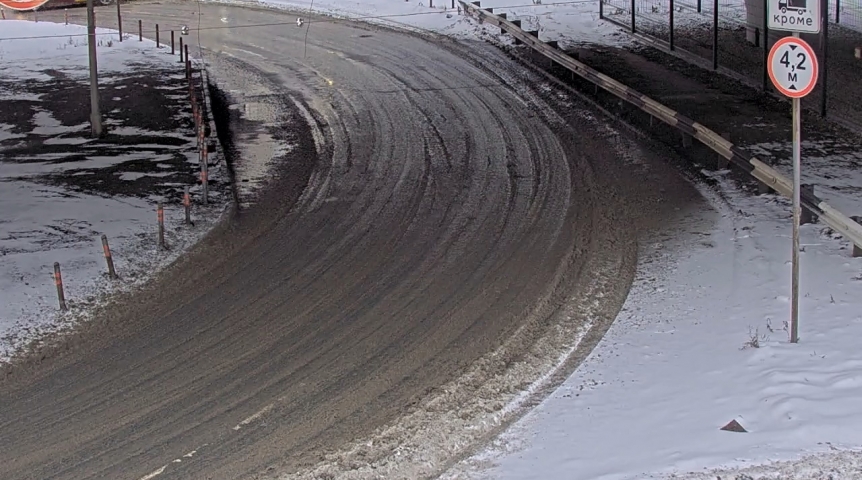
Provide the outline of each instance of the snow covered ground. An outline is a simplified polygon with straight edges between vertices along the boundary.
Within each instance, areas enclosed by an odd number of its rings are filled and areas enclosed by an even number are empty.
[[[8,361],[12,353],[45,334],[69,327],[87,316],[88,307],[103,300],[106,293],[136,287],[178,256],[214,223],[223,205],[218,187],[213,189],[211,206],[193,208],[194,227],[184,226],[180,203],[182,187],[193,184],[198,161],[180,65],[165,49],[157,50],[153,42],[117,41],[116,32],[100,29],[99,58],[103,106],[109,137],[97,140],[88,138],[88,59],[85,28],[52,23],[0,20],[0,235],[0,363]],[[156,203],[165,202],[168,252],[158,251]],[[69,312],[60,313],[53,276],[53,262],[60,262]],[[120,280],[108,280],[100,237],[107,234]],[[211,168],[209,177],[218,182],[219,168]]]
[[[545,479],[729,478],[812,479],[862,478],[862,410],[857,399],[862,395],[862,353],[857,344],[862,335],[862,258],[851,258],[850,245],[819,223],[802,226],[800,343],[790,345],[785,322],[789,319],[790,263],[790,202],[774,195],[757,196],[741,191],[721,174],[713,174],[719,189],[701,188],[716,210],[718,222],[691,219],[678,235],[666,236],[644,246],[638,277],[621,314],[594,352],[563,385],[483,452],[457,466],[444,478]],[[862,212],[862,175],[847,168],[846,160],[834,164],[835,155],[818,155],[816,145],[807,145],[811,164],[805,180],[833,180],[817,192],[851,212]],[[749,432],[745,434],[719,430],[734,419]]]
[[[790,202],[775,195],[759,196],[741,190],[725,173],[712,174],[716,187],[701,187],[715,211],[676,227],[676,231],[644,245],[639,274],[622,313],[597,348],[563,385],[485,450],[453,467],[443,478],[496,479],[775,478],[794,479],[862,478],[862,411],[856,399],[862,396],[862,351],[856,346],[862,335],[862,258],[851,258],[851,246],[820,223],[802,227],[800,344],[789,344],[785,321],[789,318],[790,248]],[[597,21],[597,2],[535,5],[516,0],[483,0],[482,7],[508,7],[526,26],[539,27],[542,38],[616,45],[629,41],[616,28]],[[435,1],[436,15],[426,3],[406,2],[316,0],[314,10],[377,22],[396,22],[439,33],[461,36],[496,34],[491,27],[484,34]],[[816,183],[818,195],[848,214],[862,214],[862,176],[850,166],[862,162],[853,145],[806,143],[804,181]],[[787,172],[788,144],[754,146],[757,155],[772,156],[778,168]],[[289,0],[263,0],[269,4],[308,8],[308,3]],[[740,433],[719,430],[733,419],[749,431]],[[727,8],[738,6],[742,0],[731,0]]]
[[[764,478],[801,479],[862,478],[862,411],[856,399],[862,396],[862,353],[857,344],[862,335],[862,259],[850,257],[849,245],[820,224],[803,226],[800,344],[788,344],[784,322],[789,316],[790,211],[787,200],[774,196],[757,196],[741,191],[724,173],[712,174],[719,187],[703,187],[715,210],[676,227],[676,231],[644,245],[639,273],[623,311],[595,351],[556,391],[484,451],[454,467],[445,478],[497,479]],[[106,284],[96,233],[122,237],[126,230],[130,252],[146,252],[137,268],[117,258],[119,271],[139,271],[146,261],[167,262],[154,248],[151,201],[126,201],[123,206],[140,214],[124,213],[115,233],[92,217],[67,255],[78,259],[81,276],[64,272],[70,298],[83,299]],[[315,11],[460,36],[482,35],[475,26],[451,10],[451,3],[380,0],[358,1],[316,0]],[[526,24],[539,25],[543,38],[577,42],[618,44],[629,41],[614,27],[597,21],[597,2],[535,5],[517,0],[488,0],[482,6],[510,6]],[[806,144],[805,177],[818,185],[818,194],[848,214],[862,214],[862,177],[848,166],[856,148],[837,145]],[[33,262],[28,282],[40,282],[28,296],[48,315],[56,310],[49,268],[55,257],[33,250],[27,258]],[[58,220],[44,221],[46,212],[26,221],[33,225],[59,225],[67,217],[79,218],[80,208],[67,214],[48,208]],[[33,204],[70,193],[41,186]],[[757,153],[786,157],[786,145],[760,145]],[[263,0],[268,4],[305,9],[311,3],[288,0]],[[4,176],[0,198],[22,202],[8,182]],[[718,430],[733,419],[749,432],[745,434]],[[6,221],[9,209],[24,210],[4,203],[0,208]],[[177,226],[168,230],[179,236],[186,230]],[[22,288],[18,282],[1,288]],[[0,137],[14,134],[0,129]]]
[[[448,35],[460,38],[500,34],[496,27],[477,28],[475,21],[458,14],[459,2],[455,2],[456,8],[452,8],[452,0],[411,0],[405,1],[383,0],[314,0],[313,12],[365,21],[371,23],[394,26],[406,29]],[[620,45],[632,41],[619,28],[606,22],[600,22],[598,16],[598,2],[591,0],[548,2],[544,4],[535,4],[528,0],[482,0],[482,7],[503,8],[516,18],[521,19],[525,28],[532,26],[540,31],[540,37],[545,40],[558,40],[565,46],[581,43]],[[222,2],[240,4],[259,4],[299,11],[308,10],[312,2],[303,0],[214,0]],[[309,27],[310,36],[314,34],[314,27]]]

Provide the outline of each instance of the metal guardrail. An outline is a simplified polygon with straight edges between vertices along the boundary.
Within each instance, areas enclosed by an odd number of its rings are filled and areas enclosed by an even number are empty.
[[[791,198],[793,193],[793,186],[791,181],[779,172],[703,125],[603,74],[578,61],[546,43],[538,38],[538,32],[526,32],[517,24],[505,18],[505,14],[499,15],[493,13],[493,9],[482,9],[479,1],[469,3],[464,0],[458,0],[466,14],[474,16],[481,22],[497,26],[503,31],[558,64],[665,123],[698,140],[711,149],[783,196]],[[801,191],[801,205],[818,216],[829,226],[840,233],[857,247],[862,250],[862,226],[810,192]]]

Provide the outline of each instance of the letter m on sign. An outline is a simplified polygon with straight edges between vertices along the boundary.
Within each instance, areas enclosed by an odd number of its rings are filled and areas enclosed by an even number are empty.
[[[795,73],[788,73],[788,81],[793,83],[797,82],[798,78],[797,74]]]

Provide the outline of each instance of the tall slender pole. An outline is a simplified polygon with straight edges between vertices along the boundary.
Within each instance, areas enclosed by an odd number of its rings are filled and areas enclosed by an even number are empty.
[[[632,33],[636,33],[636,0],[631,0],[631,31]]]
[[[792,139],[793,175],[793,217],[792,240],[792,270],[791,303],[790,343],[798,343],[799,299],[799,228],[801,213],[801,203],[800,199],[801,183],[801,121],[800,98],[792,98]],[[799,38],[799,34],[794,32],[793,37]]]
[[[718,13],[719,4],[718,0],[714,0],[713,5],[713,49],[712,54],[713,66],[713,70],[718,70],[718,30],[719,26],[718,22],[719,18]]]
[[[768,60],[770,48],[769,41],[769,29],[768,25],[769,7],[769,0],[763,0],[763,11],[762,36],[761,40],[763,49],[763,59],[762,82],[762,90],[767,91],[769,83],[768,64]]]
[[[90,97],[91,110],[90,114],[91,132],[91,137],[100,137],[103,133],[102,120],[101,116],[98,86],[97,52],[96,49],[96,33],[94,13],[94,0],[87,0],[87,19],[89,60],[90,78]]]
[[[675,10],[674,0],[670,0],[669,3],[669,46],[670,50],[674,50],[675,47],[674,42],[674,8]]]
[[[118,25],[119,41],[122,42],[123,40],[123,34],[121,10],[121,0],[116,0],[117,13]]]
[[[821,92],[820,115],[824,118],[827,114],[828,88],[827,78],[828,64],[829,21],[828,18],[828,0],[817,0],[821,2],[821,12],[825,12],[821,16],[821,33],[820,37],[821,47],[821,54],[819,71],[820,75],[819,81],[821,85]]]

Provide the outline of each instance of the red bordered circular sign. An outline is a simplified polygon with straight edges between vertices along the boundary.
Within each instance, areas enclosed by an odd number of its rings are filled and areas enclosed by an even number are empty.
[[[811,46],[802,39],[794,37],[785,37],[776,42],[770,51],[767,62],[768,72],[771,79],[777,90],[784,95],[793,98],[801,98],[809,94],[814,88],[817,81],[819,68],[816,54]]]

